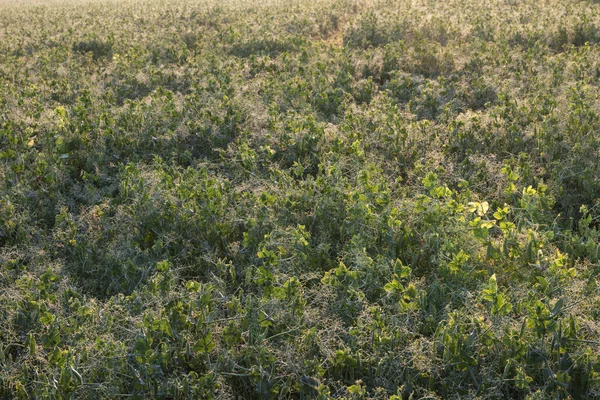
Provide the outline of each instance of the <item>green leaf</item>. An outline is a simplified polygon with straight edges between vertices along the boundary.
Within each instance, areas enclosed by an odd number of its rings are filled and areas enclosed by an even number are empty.
[[[197,341],[193,347],[193,350],[198,353],[203,354],[209,353],[211,351],[215,348],[215,343],[212,336],[211,332],[207,332],[202,338]]]
[[[496,274],[494,274],[490,277],[487,288],[483,290],[483,299],[491,302],[494,302],[498,291]]]
[[[406,278],[411,275],[412,270],[410,267],[403,265],[402,261],[400,259],[396,259],[395,263],[394,264],[394,271],[396,275],[400,278]]]
[[[474,212],[480,217],[485,215],[489,209],[489,202],[485,201],[481,203],[477,202],[469,202],[467,206],[467,210],[472,213]]]
[[[54,315],[51,313],[47,311],[45,311],[40,314],[40,322],[45,325],[49,325],[53,323],[55,319]]]
[[[453,272],[457,272],[462,268],[463,268],[467,261],[469,260],[470,256],[466,253],[460,249],[459,253],[455,254],[452,259],[448,265],[451,271]]]
[[[199,292],[201,286],[199,282],[193,281],[188,281],[186,284],[186,289],[190,292]]]
[[[265,266],[260,266],[258,269],[258,275],[256,279],[256,282],[261,285],[265,284],[269,284],[274,281],[274,276],[272,272],[264,267]]]
[[[160,322],[160,327],[161,331],[171,338],[173,337],[173,333],[169,322],[166,318],[162,318]]]
[[[170,266],[170,264],[168,260],[165,260],[158,262],[156,266],[157,270],[161,272],[165,272],[169,270]]]
[[[467,210],[472,213],[476,212],[479,203],[473,202],[469,202],[467,205]]]
[[[422,181],[423,184],[425,188],[430,189],[432,189],[434,186],[437,179],[437,175],[435,173],[431,172],[430,171]]]
[[[561,312],[564,305],[564,301],[563,299],[559,299],[555,304],[552,313],[550,317],[551,319],[557,316]]]
[[[393,279],[393,280],[385,285],[384,288],[386,292],[391,293],[402,292],[404,289],[403,285],[396,279]]]
[[[36,351],[36,344],[35,339],[32,333],[30,332],[27,339],[27,343],[29,346],[29,353],[31,356],[35,355]]]

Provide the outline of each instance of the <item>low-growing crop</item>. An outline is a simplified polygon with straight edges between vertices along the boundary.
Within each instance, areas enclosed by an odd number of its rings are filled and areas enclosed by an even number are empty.
[[[301,0],[285,1],[145,0],[139,1],[29,0],[15,3],[0,1],[0,399],[436,399],[447,398],[588,399],[600,397],[600,297],[598,286],[600,264],[600,6],[596,1],[414,0]]]

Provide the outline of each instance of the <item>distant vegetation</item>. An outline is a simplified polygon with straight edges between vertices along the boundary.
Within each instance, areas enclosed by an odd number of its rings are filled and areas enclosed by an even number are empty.
[[[518,399],[583,399],[600,397],[600,3],[574,0],[412,0],[148,1],[80,2],[69,0],[16,5],[4,1],[0,7],[0,399],[438,399],[445,398]]]

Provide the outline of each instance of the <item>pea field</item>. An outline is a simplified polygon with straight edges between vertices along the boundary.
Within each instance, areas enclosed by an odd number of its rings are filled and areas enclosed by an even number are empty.
[[[0,399],[600,399],[600,1],[551,0],[0,0]]]

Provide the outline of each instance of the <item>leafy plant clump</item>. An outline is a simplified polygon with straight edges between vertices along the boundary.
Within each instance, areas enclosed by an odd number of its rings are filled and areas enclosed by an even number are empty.
[[[418,0],[221,1],[195,0],[92,2],[65,0],[47,2],[0,3],[0,399],[216,398],[385,399],[451,398],[582,399],[600,397],[600,296],[597,289],[600,270],[600,97],[597,89],[600,76],[600,5],[590,1]]]

